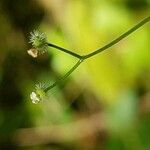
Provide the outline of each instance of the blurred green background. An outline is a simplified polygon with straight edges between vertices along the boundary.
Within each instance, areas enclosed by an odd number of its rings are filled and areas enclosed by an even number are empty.
[[[31,58],[26,51],[32,47],[28,42],[29,32],[35,29],[45,32],[50,42],[54,43],[80,54],[86,54],[94,50],[99,48],[112,40],[150,14],[150,0],[42,0],[1,0],[0,3],[0,150],[13,150],[17,149],[42,150],[138,150],[146,150],[150,149],[150,40],[150,26],[147,24],[116,45],[109,49],[83,63],[65,82],[51,90],[48,94],[48,99],[37,105],[32,104],[29,95],[33,91],[35,83],[42,82],[49,84],[54,82],[73,66],[76,60],[68,55],[51,48],[49,48],[48,54],[45,54],[37,59]]]

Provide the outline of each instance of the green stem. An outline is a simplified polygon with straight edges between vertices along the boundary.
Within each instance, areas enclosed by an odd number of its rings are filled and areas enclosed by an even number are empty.
[[[82,58],[82,56],[78,54],[66,49],[59,46],[55,45],[51,43],[47,43],[48,46],[52,47],[64,52],[73,56],[80,59]]]
[[[78,67],[83,61],[83,59],[79,59],[77,63],[66,73],[63,77],[59,79],[51,85],[44,90],[46,93],[48,91],[57,85],[59,85],[57,84],[61,82],[68,77],[77,67],[78,69]]]
[[[101,48],[100,48],[97,50],[96,50],[93,52],[86,55],[82,56],[76,53],[61,47],[53,44],[51,43],[47,43],[48,46],[52,47],[64,52],[73,56],[79,59],[86,59],[91,57],[97,54],[98,54],[103,51],[111,47],[116,44],[123,39],[132,33],[139,28],[145,24],[150,21],[150,17],[148,17],[144,19],[136,25],[130,29],[126,32],[121,35],[117,38],[112,41]]]
[[[150,21],[150,17],[148,17],[144,19],[136,25],[130,29],[126,32],[122,34],[122,35],[115,39],[111,42],[99,49],[94,51],[94,52],[88,54],[82,57],[85,59],[89,58],[97,54],[98,54],[103,51],[118,43],[120,41],[132,33],[139,28],[145,24]]]
[[[93,56],[94,56],[107,49],[118,43],[120,41],[132,33],[139,28],[145,24],[150,21],[150,17],[148,17],[144,19],[136,25],[130,29],[126,32],[122,34],[122,35],[115,39],[111,42],[107,44],[101,48],[97,50],[96,50],[93,52],[83,56],[80,55],[71,51],[58,46],[50,43],[47,43],[48,45],[49,46],[57,49],[62,51],[75,57],[79,59],[77,63],[61,78],[54,83],[50,86],[45,89],[44,91],[46,92],[54,87],[69,76],[73,71],[77,69],[79,65],[84,61],[82,60],[85,60],[92,57]]]

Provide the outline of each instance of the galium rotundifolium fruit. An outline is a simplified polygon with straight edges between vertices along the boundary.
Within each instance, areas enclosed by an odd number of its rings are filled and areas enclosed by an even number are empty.
[[[30,33],[29,42],[30,43],[32,44],[32,48],[29,50],[28,49],[28,54],[32,56],[33,57],[37,57],[37,56],[42,54],[46,52],[47,50],[48,45],[47,44],[47,39],[45,34],[36,30],[34,30],[34,31]]]
[[[46,86],[44,84],[40,83],[35,85],[35,90],[31,92],[30,97],[32,101],[32,103],[36,104],[42,101],[46,98],[46,94],[44,90],[45,90]]]

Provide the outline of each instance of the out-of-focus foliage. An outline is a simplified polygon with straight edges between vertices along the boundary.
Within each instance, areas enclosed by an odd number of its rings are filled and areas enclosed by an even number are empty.
[[[49,91],[47,100],[37,105],[32,104],[29,96],[33,89],[35,83],[44,81],[47,84],[52,83],[65,73],[74,63],[76,60],[68,55],[53,49],[49,48],[48,53],[41,56],[37,59],[31,58],[26,52],[31,46],[28,42],[28,37],[31,30],[38,29],[46,33],[47,39],[51,42],[72,50],[80,54],[86,54],[106,44],[127,30],[141,20],[149,15],[149,4],[149,0],[53,0],[1,0],[0,3],[0,50],[0,149],[62,149],[121,150],[148,150],[150,146],[149,136],[150,130],[150,46],[149,42],[150,36],[150,26],[147,24],[119,43],[106,51],[84,62],[69,78],[66,82]]]

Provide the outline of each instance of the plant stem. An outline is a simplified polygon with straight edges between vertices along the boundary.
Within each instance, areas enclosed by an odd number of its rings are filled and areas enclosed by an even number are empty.
[[[150,21],[150,17],[148,17],[144,19],[136,25],[130,29],[126,32],[121,35],[117,38],[112,41],[101,48],[100,48],[97,50],[96,50],[93,52],[86,55],[84,55],[82,56],[76,53],[61,47],[53,44],[51,43],[47,43],[48,46],[52,47],[64,52],[73,56],[79,59],[84,59],[84,60],[93,56],[100,53],[101,52],[111,47],[116,44],[123,39],[132,33],[139,28],[145,24]]]
[[[77,69],[82,62],[87,59],[92,57],[93,56],[94,56],[107,49],[118,43],[120,41],[132,33],[139,28],[145,24],[150,21],[150,17],[148,17],[144,19],[136,25],[130,29],[126,32],[121,35],[117,38],[112,41],[101,48],[98,48],[100,49],[93,51],[95,52],[88,53],[90,54],[84,55],[82,56],[78,54],[66,49],[50,43],[47,43],[48,46],[52,47],[64,52],[73,56],[79,59],[77,63],[61,78],[54,83],[50,86],[45,89],[44,91],[46,92],[54,87],[69,76],[73,71]]]
[[[88,54],[83,56],[83,59],[86,59],[91,57],[97,54],[98,54],[103,51],[118,43],[120,41],[132,33],[139,28],[145,24],[150,21],[150,17],[148,17],[144,19],[136,25],[130,29],[126,32],[122,34],[122,35],[115,39],[111,42],[99,49],[94,51],[94,52]]]
[[[83,58],[82,57],[82,56],[78,54],[66,49],[59,46],[55,45],[51,43],[47,43],[48,46],[52,47],[64,52],[73,56],[79,59]]]
[[[78,67],[83,61],[83,59],[79,59],[77,63],[66,73],[63,77],[59,79],[51,85],[44,90],[46,92],[51,89],[57,85],[62,81],[68,77],[75,69],[76,71],[76,67],[77,69]]]

